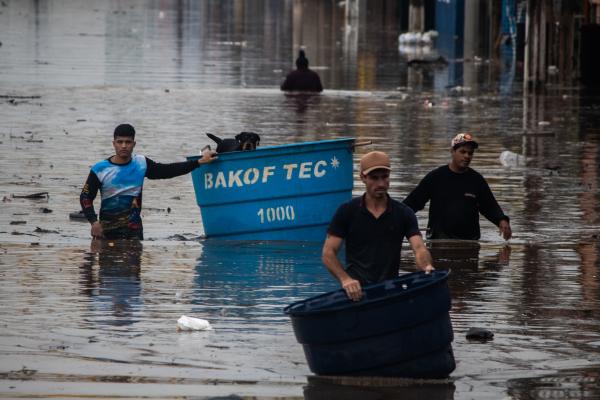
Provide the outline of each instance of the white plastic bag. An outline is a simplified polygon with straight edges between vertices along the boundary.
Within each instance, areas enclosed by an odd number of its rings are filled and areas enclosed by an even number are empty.
[[[209,321],[202,319],[190,317],[183,315],[177,320],[178,330],[182,330],[186,331],[193,330],[214,330],[209,322]]]
[[[502,165],[506,167],[514,167],[525,166],[528,160],[525,156],[506,150],[501,152],[499,158]]]

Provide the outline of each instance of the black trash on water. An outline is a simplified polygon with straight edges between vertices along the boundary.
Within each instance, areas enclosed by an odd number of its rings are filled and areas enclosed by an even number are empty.
[[[81,209],[80,211],[74,212],[69,213],[69,219],[79,220],[83,220],[87,221],[87,219],[83,211]]]
[[[472,327],[467,331],[466,336],[467,340],[485,341],[492,340],[494,336],[494,333],[489,330],[484,328]]]

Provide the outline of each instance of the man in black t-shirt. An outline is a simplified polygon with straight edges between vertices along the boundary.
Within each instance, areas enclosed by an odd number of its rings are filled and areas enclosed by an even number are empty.
[[[497,226],[502,237],[506,240],[510,239],[512,235],[509,219],[498,204],[487,183],[481,174],[469,167],[474,151],[478,148],[478,144],[469,133],[460,133],[451,140],[451,162],[432,171],[425,176],[418,185],[406,198],[403,202],[415,212],[423,209],[426,203],[430,200],[427,239],[453,239],[478,240],[480,236],[479,213]]]
[[[398,276],[403,237],[407,238],[415,255],[417,267],[427,272],[433,271],[431,256],[424,244],[414,212],[407,206],[391,198],[388,194],[390,179],[390,161],[387,154],[375,150],[362,157],[360,164],[360,177],[366,187],[365,194],[341,205],[336,212],[329,226],[322,253],[322,261],[332,275],[338,279],[349,297],[357,302],[362,296],[362,285],[378,282]],[[337,256],[344,240],[346,253],[346,268],[344,268]]]

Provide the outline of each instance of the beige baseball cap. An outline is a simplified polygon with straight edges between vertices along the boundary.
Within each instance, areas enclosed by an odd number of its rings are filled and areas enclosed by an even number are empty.
[[[360,163],[360,168],[361,174],[366,175],[373,171],[377,169],[385,169],[391,171],[390,162],[389,156],[385,153],[380,151],[373,151],[366,154],[361,158]]]

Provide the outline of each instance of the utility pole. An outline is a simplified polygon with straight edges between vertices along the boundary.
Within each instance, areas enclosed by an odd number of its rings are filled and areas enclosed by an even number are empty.
[[[425,28],[425,5],[424,0],[410,0],[409,7],[409,11],[408,32],[423,32]]]

